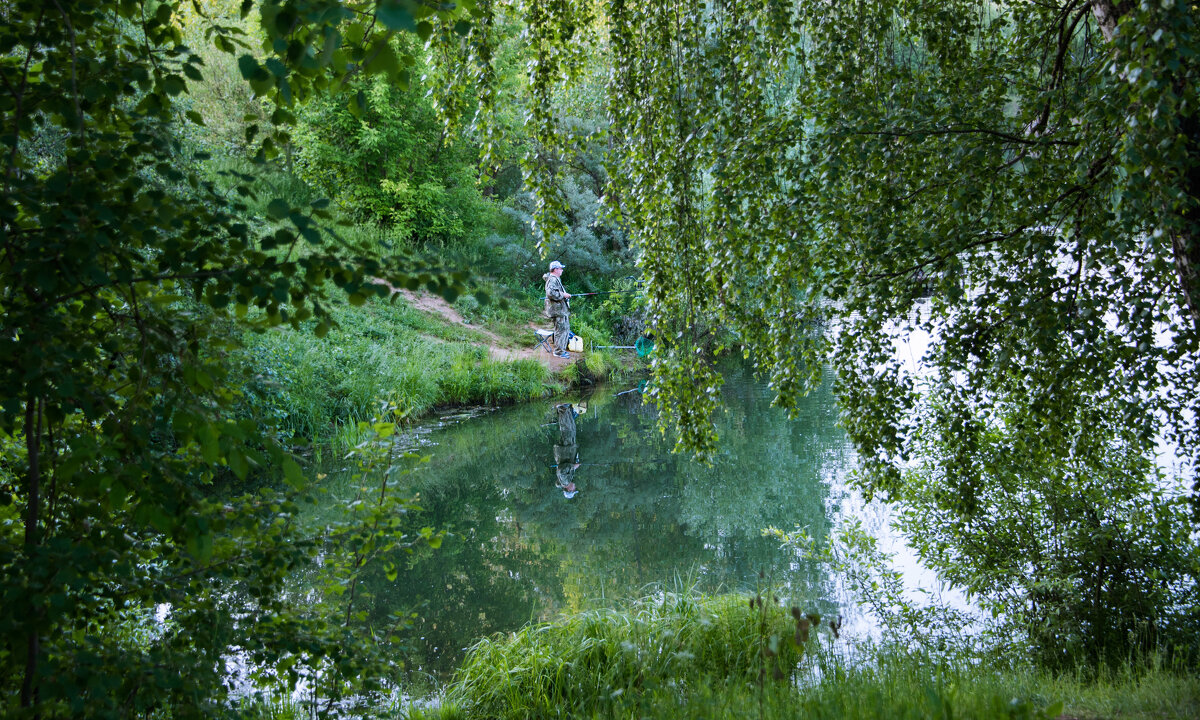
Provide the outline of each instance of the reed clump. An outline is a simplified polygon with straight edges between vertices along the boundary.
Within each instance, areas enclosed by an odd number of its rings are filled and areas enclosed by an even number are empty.
[[[732,683],[763,693],[772,685],[789,684],[805,653],[808,637],[800,642],[799,624],[790,611],[769,598],[734,595],[699,597],[692,594],[666,594],[641,600],[619,610],[593,610],[569,616],[556,623],[531,625],[515,633],[482,640],[473,647],[447,690],[442,716],[505,718],[609,714],[653,698],[655,705],[668,697],[680,700],[711,683]]]
[[[775,631],[789,627],[776,612],[747,607],[743,598],[700,600],[701,614],[713,624],[700,633],[683,637],[703,653],[693,658],[674,656],[680,636],[673,633],[696,623],[660,613],[592,612],[478,643],[438,705],[404,708],[405,720],[449,720],[461,718],[643,718],[651,720],[894,720],[1052,720],[1056,718],[1110,718],[1191,720],[1200,704],[1200,689],[1194,669],[1132,662],[1116,668],[1064,674],[1001,658],[953,656],[866,642],[838,650],[826,623],[812,628],[813,646],[795,647],[780,663],[796,669],[783,681],[773,680],[771,656],[754,651],[763,642],[762,619]],[[740,651],[728,652],[728,641],[741,642]]]

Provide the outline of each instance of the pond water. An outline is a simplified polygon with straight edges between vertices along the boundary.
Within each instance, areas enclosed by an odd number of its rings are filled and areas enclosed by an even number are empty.
[[[770,583],[806,609],[835,614],[845,605],[832,578],[762,535],[762,528],[806,526],[814,536],[823,536],[836,518],[854,456],[845,436],[836,426],[837,409],[828,385],[809,396],[791,421],[770,403],[773,394],[747,371],[734,365],[725,372],[724,411],[717,419],[721,447],[709,466],[670,452],[672,443],[656,431],[654,411],[632,384],[556,400],[576,405],[576,449],[563,444],[554,404],[548,401],[476,414],[451,415],[407,433],[400,441],[431,458],[402,479],[419,497],[423,510],[412,519],[416,528],[427,525],[450,533],[439,550],[416,553],[392,583],[379,573],[366,579],[371,615],[381,619],[395,611],[416,612],[420,618],[410,634],[414,652],[408,665],[443,678],[461,660],[464,649],[481,637],[628,597],[693,586],[704,592],[752,590]],[[556,457],[568,460],[577,453],[573,496],[561,490]],[[349,469],[327,467],[325,483],[335,497],[348,493]]]

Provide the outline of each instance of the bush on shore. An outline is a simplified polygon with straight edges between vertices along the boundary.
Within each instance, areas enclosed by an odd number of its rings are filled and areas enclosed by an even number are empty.
[[[578,613],[475,643],[437,705],[401,709],[407,720],[474,718],[627,717],[674,719],[678,718],[931,719],[1031,720],[1061,717],[1194,718],[1200,703],[1200,683],[1194,670],[1167,665],[1158,657],[1130,657],[1121,665],[1082,666],[1074,672],[1047,672],[1031,662],[965,653],[939,652],[836,639],[828,623],[773,603],[769,593],[765,601],[736,594],[706,597],[687,591],[660,594],[613,609]]]
[[[568,617],[557,623],[528,626],[515,634],[481,640],[471,650],[447,691],[445,708],[448,716],[511,718],[621,712],[645,696],[684,698],[715,679],[762,688],[791,679],[815,637],[810,619],[797,610],[792,613],[767,599],[731,595],[703,598],[690,594],[668,594],[636,602],[626,609],[590,611]]]

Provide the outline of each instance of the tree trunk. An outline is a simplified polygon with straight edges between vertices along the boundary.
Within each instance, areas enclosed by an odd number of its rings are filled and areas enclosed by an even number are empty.
[[[1200,120],[1193,109],[1188,116],[1181,118],[1180,127],[1183,137],[1187,138],[1188,157],[1195,160],[1184,179],[1184,189],[1188,204],[1180,214],[1180,228],[1170,233],[1176,277],[1194,332],[1200,337],[1200,141],[1197,134],[1200,130]],[[1136,3],[1126,0],[1092,0],[1091,7],[1105,41],[1111,41],[1121,18],[1135,7]]]
[[[1197,222],[1188,222],[1188,214],[1197,214],[1193,212],[1185,214],[1186,227],[1183,231],[1172,234],[1172,246],[1177,277],[1197,336],[1200,337],[1200,240],[1196,232]]]
[[[42,407],[40,398],[31,398],[27,400],[25,430],[28,464],[27,485],[27,501],[24,538],[26,559],[31,565],[41,541],[39,529],[40,516],[40,442],[42,431]],[[40,655],[40,644],[36,620],[36,608],[28,607],[26,618],[32,624],[27,636],[25,668],[20,697],[21,708],[32,708],[37,702],[37,688],[35,679]]]
[[[1184,118],[1180,124],[1181,133],[1186,140],[1187,155],[1192,164],[1183,178],[1186,204],[1181,214],[1182,227],[1171,236],[1176,272],[1187,307],[1190,312],[1194,330],[1200,339],[1200,118],[1193,109],[1190,116]],[[1176,87],[1177,92],[1183,89]]]
[[[1111,41],[1120,18],[1133,7],[1134,3],[1124,0],[1112,1],[1114,0],[1092,0],[1091,5],[1093,13],[1097,20],[1100,29],[1106,41]]]

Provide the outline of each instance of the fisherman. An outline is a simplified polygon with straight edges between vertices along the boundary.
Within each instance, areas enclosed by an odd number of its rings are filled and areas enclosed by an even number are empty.
[[[567,351],[568,345],[571,335],[569,317],[569,299],[572,295],[566,292],[561,281],[561,277],[564,267],[559,261],[555,260],[549,264],[549,272],[543,275],[545,282],[545,316],[554,320],[554,344],[556,349],[555,356],[563,358],[571,357]]]
[[[578,461],[578,450],[575,418],[577,414],[573,406],[567,402],[555,407],[558,419],[559,441],[554,447],[554,456],[556,464],[556,486],[563,491],[564,496],[568,499],[573,498],[577,494],[577,489],[573,479],[575,472],[580,465]]]

